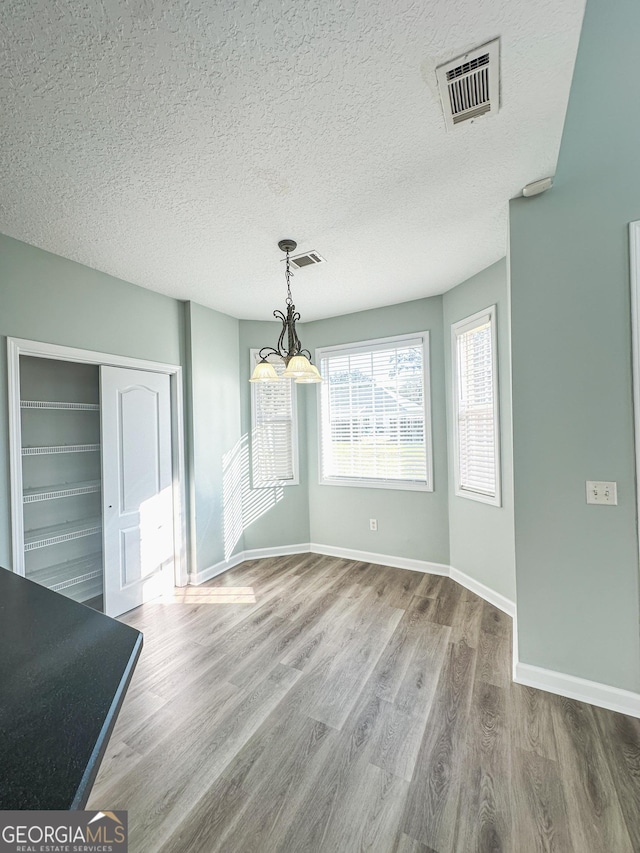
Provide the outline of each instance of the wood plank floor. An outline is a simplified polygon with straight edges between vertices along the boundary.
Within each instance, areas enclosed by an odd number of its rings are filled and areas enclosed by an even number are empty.
[[[144,632],[144,650],[87,808],[128,809],[131,853],[330,853],[543,853],[640,853],[640,721],[511,683],[511,619],[449,579],[316,555],[250,561],[200,587],[177,590],[173,599],[135,609],[123,619]]]

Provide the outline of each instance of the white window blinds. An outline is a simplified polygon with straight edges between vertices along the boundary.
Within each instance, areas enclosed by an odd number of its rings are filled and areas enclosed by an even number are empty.
[[[427,379],[428,332],[419,336],[387,339],[342,347],[333,347],[318,351],[318,359],[324,382],[320,389],[322,481],[342,484],[400,488],[431,488],[430,431],[427,417],[429,398]]]
[[[251,385],[252,401],[252,470],[254,487],[297,483],[297,463],[295,419],[296,415],[295,397],[291,379],[283,378],[279,382],[255,383]],[[280,376],[286,367],[282,361],[273,364],[277,372]],[[251,369],[256,362],[256,353],[252,350]]]
[[[456,493],[491,503],[499,504],[499,480],[497,386],[495,342],[495,306],[486,311],[453,325],[453,350],[455,422],[456,434]]]

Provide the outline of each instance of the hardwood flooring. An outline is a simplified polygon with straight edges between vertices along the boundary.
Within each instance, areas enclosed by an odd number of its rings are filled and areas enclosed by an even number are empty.
[[[128,810],[131,853],[361,853],[640,853],[640,721],[511,683],[511,619],[449,579],[315,555],[298,556],[248,562],[200,587],[177,590],[173,599],[141,606],[123,619],[144,632],[144,649],[87,808]]]

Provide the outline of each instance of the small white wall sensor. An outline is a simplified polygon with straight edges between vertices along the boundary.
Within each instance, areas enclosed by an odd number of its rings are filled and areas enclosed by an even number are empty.
[[[522,191],[522,195],[525,197],[529,197],[537,195],[551,188],[553,184],[553,177],[547,177],[530,183],[525,186]]]

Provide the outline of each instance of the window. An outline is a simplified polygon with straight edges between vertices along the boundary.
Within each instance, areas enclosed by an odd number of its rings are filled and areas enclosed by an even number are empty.
[[[433,490],[432,479],[428,370],[429,337],[422,333],[317,350],[317,361],[324,381],[320,388],[320,425],[321,483],[403,489]]]
[[[282,378],[279,382],[263,383],[252,383],[251,388],[252,418],[252,476],[254,488],[278,485],[298,485],[297,421],[296,398],[292,379]],[[284,362],[273,360],[277,374],[283,373],[285,366]],[[259,358],[257,350],[251,350],[251,371]]]
[[[496,307],[488,309],[452,325],[452,357],[454,418],[455,490],[456,495],[500,506],[500,478],[496,335]]]

